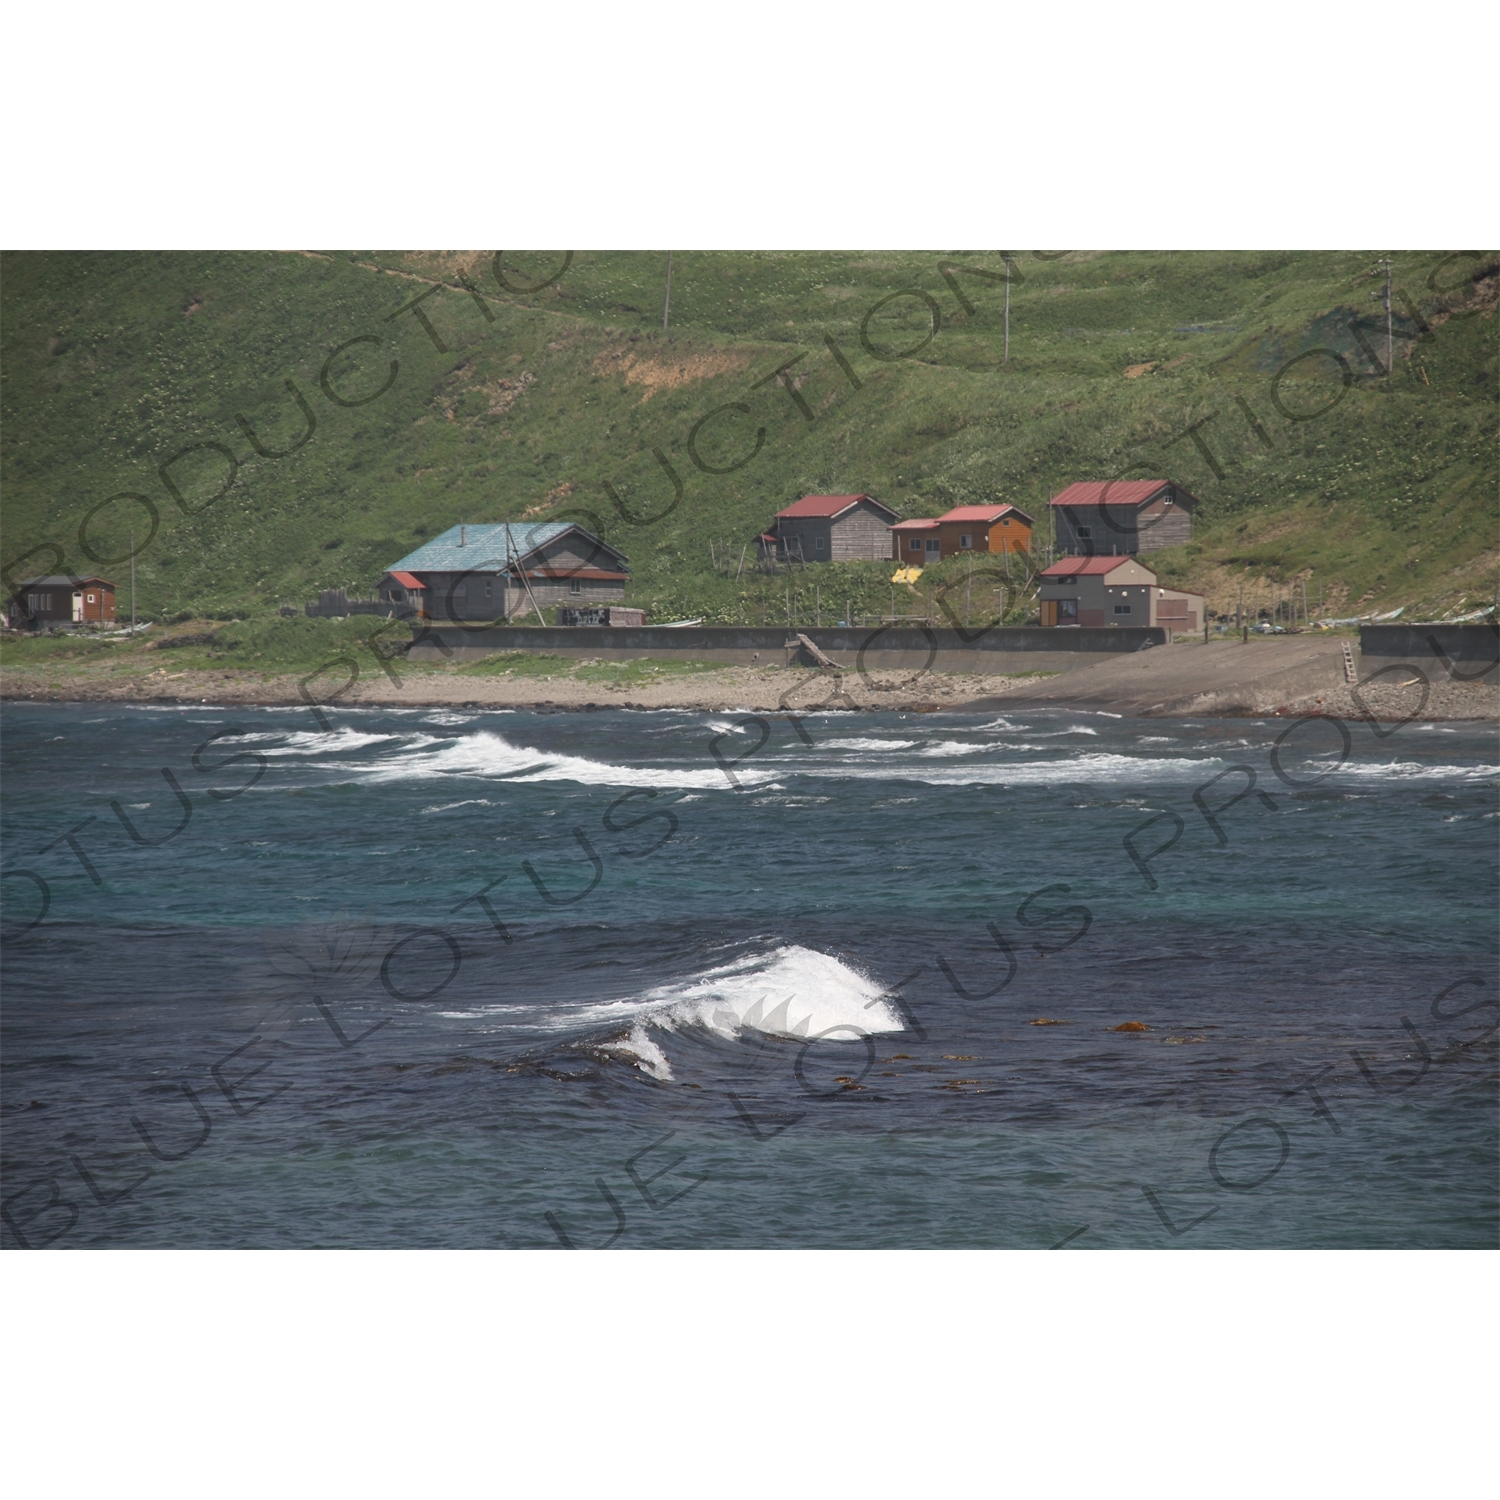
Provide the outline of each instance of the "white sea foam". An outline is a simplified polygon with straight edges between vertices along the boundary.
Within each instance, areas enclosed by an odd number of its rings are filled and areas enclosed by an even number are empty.
[[[408,746],[386,762],[349,766],[363,779],[375,783],[446,776],[505,780],[521,783],[568,781],[585,784],[632,786],[671,789],[693,787],[731,790],[723,773],[715,765],[689,764],[678,766],[638,767],[616,765],[559,752],[514,745],[502,736],[486,730],[437,742],[424,738],[424,748],[413,750]],[[730,763],[740,784],[753,785],[765,782],[770,776],[749,766],[740,767]]]
[[[1052,760],[1010,761],[994,757],[950,767],[916,760],[896,765],[844,764],[838,774],[852,778],[917,781],[933,785],[969,785],[973,784],[1034,785],[1151,780],[1180,781],[1205,778],[1223,768],[1223,762],[1214,757],[1151,758],[1101,752],[1068,755]]]
[[[1464,766],[1402,762],[1371,763],[1358,761],[1352,756],[1335,771],[1337,761],[1305,762],[1301,768],[1286,771],[1294,780],[1306,780],[1313,776],[1331,772],[1337,777],[1387,778],[1393,780],[1437,780],[1467,782],[1484,782],[1495,778],[1500,772],[1500,766]]]
[[[992,745],[969,742],[949,741],[945,740],[932,743],[923,746],[920,753],[925,756],[938,758],[953,757],[985,752],[992,752],[997,748]]]
[[[917,742],[909,741],[871,739],[867,738],[853,738],[847,739],[821,740],[817,742],[819,749],[851,750],[856,751],[899,751],[913,748]]]
[[[238,744],[275,741],[280,743],[259,753],[274,755],[337,753],[391,740],[404,739],[411,743],[414,737],[388,733],[362,732],[345,727],[329,733],[313,732],[264,732],[227,735],[217,742],[227,748]],[[416,736],[424,743],[435,743],[435,736]]]
[[[644,1070],[661,1079],[672,1078],[669,1061],[645,1028],[669,1032],[696,1026],[730,1039],[746,1031],[835,1043],[856,1042],[869,1035],[902,1031],[904,1022],[875,981],[834,956],[793,944],[750,955],[677,982],[660,986],[634,998],[591,1007],[581,1018],[585,1023],[628,1023],[628,1032],[603,1045],[634,1058]]]

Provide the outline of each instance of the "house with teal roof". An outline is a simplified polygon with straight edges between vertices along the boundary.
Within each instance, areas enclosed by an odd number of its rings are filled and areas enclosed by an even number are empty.
[[[457,524],[390,565],[383,576],[377,594],[400,614],[441,621],[509,620],[533,614],[541,624],[545,611],[556,606],[589,607],[621,602],[630,576],[626,555],[572,522]]]

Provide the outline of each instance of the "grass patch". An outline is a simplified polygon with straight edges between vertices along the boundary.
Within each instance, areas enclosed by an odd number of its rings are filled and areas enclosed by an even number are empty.
[[[726,670],[725,664],[702,662],[643,658],[617,662],[591,662],[581,666],[575,675],[581,681],[618,683],[628,685],[646,685],[652,682]]]
[[[460,675],[493,677],[540,678],[562,677],[602,685],[641,686],[703,673],[726,670],[722,664],[658,659],[635,659],[615,662],[573,658],[540,653],[502,652],[460,668]]]
[[[485,676],[546,677],[570,675],[578,663],[573,658],[521,652],[500,652],[459,668],[459,674],[467,676]]]

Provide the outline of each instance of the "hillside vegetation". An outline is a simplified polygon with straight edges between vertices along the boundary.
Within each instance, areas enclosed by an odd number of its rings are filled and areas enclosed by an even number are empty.
[[[1003,362],[1006,257],[999,251],[845,254],[674,253],[670,329],[662,330],[664,254],[356,253],[7,254],[2,267],[3,560],[13,580],[45,572],[100,572],[120,583],[120,613],[128,612],[128,530],[136,529],[138,608],[143,619],[266,618],[331,586],[368,596],[386,565],[456,521],[575,518],[627,553],[635,574],[628,597],[659,619],[782,620],[789,589],[798,619],[811,619],[816,584],[826,623],[854,610],[922,613],[955,562],[923,576],[920,598],[889,586],[889,564],[832,564],[776,576],[756,572],[754,539],[779,508],[804,493],[870,491],[907,516],[934,515],[958,503],[1006,499],[1045,521],[1047,497],[1075,479],[1171,477],[1200,497],[1192,544],[1152,556],[1168,582],[1205,591],[1218,609],[1304,581],[1332,614],[1398,607],[1429,617],[1488,605],[1496,591],[1496,307],[1500,257],[1486,251],[1397,254],[1394,369],[1387,374],[1377,253],[1017,253],[1011,263],[1009,363]],[[1003,584],[1013,612],[1027,607],[1019,578],[975,581],[975,615]]]

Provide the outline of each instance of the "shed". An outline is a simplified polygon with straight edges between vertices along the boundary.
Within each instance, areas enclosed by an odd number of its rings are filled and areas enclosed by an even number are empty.
[[[14,628],[32,628],[60,624],[112,623],[116,620],[115,586],[111,581],[95,576],[50,575],[35,578],[20,585],[7,604],[7,617]]]
[[[899,513],[868,494],[806,496],[777,513],[773,527],[777,554],[781,559],[808,562],[867,560],[885,560],[890,554],[889,532]]]
[[[1191,512],[1200,503],[1195,496],[1171,481],[1158,479],[1075,482],[1049,501],[1056,523],[1056,545],[1059,552],[1075,555],[1132,555],[1187,543],[1191,534]]]
[[[1131,557],[1092,556],[1064,558],[1038,573],[1040,587],[1040,624],[1046,626],[1158,625],[1174,631],[1196,632],[1202,625],[1204,601],[1199,595],[1163,588],[1157,584],[1155,572]]]
[[[460,621],[507,619],[561,605],[588,607],[621,602],[630,576],[625,555],[574,523],[457,524],[388,567],[381,580],[379,598],[401,610],[414,608],[421,618]]]

